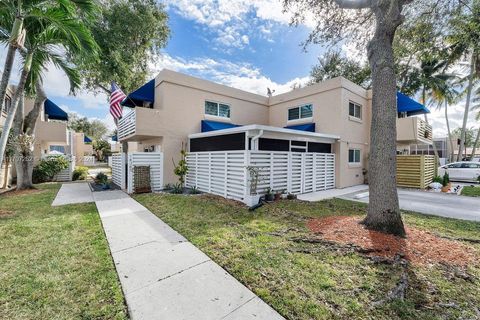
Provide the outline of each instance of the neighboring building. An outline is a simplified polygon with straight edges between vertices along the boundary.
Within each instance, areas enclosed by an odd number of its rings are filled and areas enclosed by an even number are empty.
[[[364,170],[368,170],[368,155],[370,147],[371,92],[341,77],[274,96],[266,97],[171,71],[163,69],[156,78],[130,94],[124,102],[124,106],[135,108],[129,113],[125,113],[118,126],[118,142],[137,142],[135,149],[129,147],[128,152],[162,152],[164,156],[163,169],[163,183],[175,183],[178,178],[173,174],[174,164],[179,159],[182,143],[189,142],[190,151],[252,150],[324,153],[335,155],[334,187],[341,188],[364,183]],[[424,107],[399,93],[399,118],[397,122],[398,153],[409,153],[410,144],[431,144],[432,128],[421,119],[412,115],[428,112]],[[243,144],[240,137],[245,137]]]

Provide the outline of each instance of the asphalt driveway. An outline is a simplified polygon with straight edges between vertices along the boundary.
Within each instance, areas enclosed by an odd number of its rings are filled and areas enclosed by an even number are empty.
[[[480,198],[461,196],[451,194],[437,193],[413,190],[399,189],[398,192],[400,205],[401,209],[439,216],[474,221],[480,221]],[[357,192],[341,196],[339,198],[367,203],[369,200],[368,194],[364,192]],[[356,199],[355,195],[361,195],[362,193],[367,196]]]

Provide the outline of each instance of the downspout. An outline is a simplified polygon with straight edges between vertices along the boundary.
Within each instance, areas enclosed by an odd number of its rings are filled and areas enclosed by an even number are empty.
[[[256,144],[257,140],[263,135],[264,131],[262,128],[257,135],[253,137],[251,141],[251,144],[252,150]],[[256,149],[257,151],[258,149],[258,145]]]

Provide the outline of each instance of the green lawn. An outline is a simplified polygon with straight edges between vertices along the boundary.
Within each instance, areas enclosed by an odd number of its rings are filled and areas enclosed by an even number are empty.
[[[398,281],[402,270],[400,266],[373,263],[368,259],[354,252],[342,252],[322,244],[310,244],[291,241],[293,237],[304,237],[308,235],[305,225],[307,218],[331,215],[359,215],[365,212],[365,205],[346,201],[332,200],[316,203],[306,203],[298,201],[283,201],[265,206],[252,213],[232,202],[208,196],[154,195],[135,195],[138,200],[187,238],[288,319],[477,319],[480,312],[480,270],[478,266],[468,268],[467,272],[473,276],[470,280],[451,275],[451,270],[442,265],[420,266],[411,265],[409,274],[410,284],[405,301],[393,301],[374,308],[371,302],[383,299]],[[404,219],[408,225],[430,230],[449,237],[480,238],[480,224],[415,214],[405,214]],[[475,244],[475,248],[480,254],[480,245]]]
[[[474,186],[467,186],[462,188],[461,195],[475,197],[480,197],[480,187]]]
[[[60,186],[56,184],[46,184],[38,187],[40,192],[17,195],[0,195],[0,319],[127,319],[123,296],[96,209],[94,204],[72,205],[52,208],[50,205]]]

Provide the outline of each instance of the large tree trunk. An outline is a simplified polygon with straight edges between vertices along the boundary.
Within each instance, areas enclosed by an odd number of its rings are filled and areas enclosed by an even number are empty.
[[[468,84],[467,91],[467,95],[464,114],[463,122],[460,139],[460,143],[457,157],[457,161],[461,161],[463,152],[464,145],[466,137],[466,130],[469,113],[471,97],[472,95],[474,78],[475,70],[475,56],[473,52],[472,51],[472,55],[470,65],[470,71]]]
[[[470,156],[470,161],[474,161],[473,160],[475,156],[477,146],[480,140],[480,127],[479,127],[473,147],[472,152]]]
[[[372,115],[369,165],[371,174],[369,180],[370,198],[366,217],[363,222],[368,229],[376,230],[401,236],[405,236],[405,231],[400,213],[396,182],[396,120],[397,116],[396,85],[396,77],[394,69],[394,58],[392,44],[396,29],[404,21],[401,12],[401,5],[396,1],[386,1],[376,7],[372,8],[376,17],[376,28],[375,33],[368,46],[368,57],[372,72],[372,88],[373,92],[372,103]]]
[[[36,88],[36,96],[33,109],[23,118],[23,112],[20,117],[20,112],[16,112],[18,116],[15,120],[16,124],[15,129],[20,128],[22,135],[33,136],[37,120],[43,104],[46,99],[46,95],[41,84],[38,81],[35,86]],[[33,181],[32,179],[34,163],[34,158],[33,149],[28,148],[21,151],[24,160],[20,163],[16,164],[17,172],[21,172],[21,174],[17,174],[17,190],[33,188]],[[23,109],[19,105],[19,110]]]
[[[16,49],[13,45],[9,45],[3,71],[1,80],[0,85],[0,111],[3,110],[4,106],[4,102],[6,94],[6,90],[9,82],[12,68],[15,56]]]
[[[9,132],[12,127],[14,118],[16,113],[20,98],[24,91],[26,81],[29,74],[30,69],[32,60],[32,56],[30,53],[26,55],[25,62],[21,74],[19,82],[16,88],[15,93],[13,97],[12,106],[8,113],[4,124],[2,133],[0,139],[0,163],[3,163],[8,137]]]
[[[447,129],[448,137],[448,142],[450,146],[450,152],[448,155],[448,162],[452,162],[453,161],[454,153],[454,147],[452,139],[451,132],[448,115],[448,102],[449,101],[445,100],[445,116]]]

